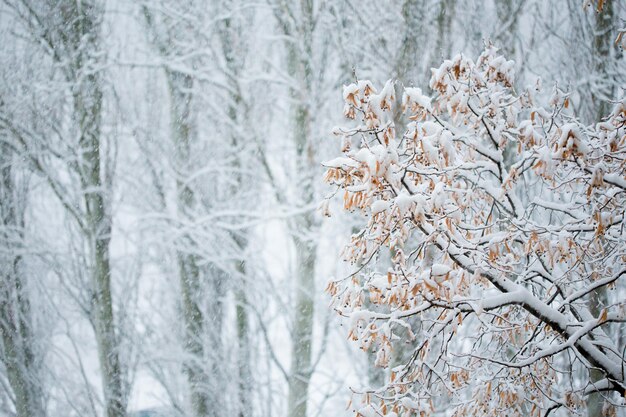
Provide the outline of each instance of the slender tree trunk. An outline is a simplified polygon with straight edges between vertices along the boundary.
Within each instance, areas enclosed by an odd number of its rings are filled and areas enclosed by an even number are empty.
[[[251,381],[252,377],[250,365],[250,350],[249,325],[249,317],[247,307],[248,303],[246,291],[244,285],[240,285],[235,291],[236,305],[236,309],[238,352],[237,360],[238,376],[238,405],[239,409],[238,413],[239,417],[251,417],[253,412],[251,398],[252,391],[251,386]],[[245,277],[246,273],[245,263],[239,262],[237,270],[241,277]]]
[[[204,356],[210,365],[210,376],[207,380],[208,384],[205,387],[209,401],[208,417],[221,417],[228,416],[229,409],[225,394],[228,381],[225,373],[226,369],[224,365],[224,345],[222,339],[224,320],[224,298],[226,294],[226,284],[229,277],[227,273],[211,265],[205,277],[210,285],[209,289],[202,292],[207,308],[205,323],[204,336],[208,342]]]
[[[38,374],[35,341],[33,336],[30,299],[24,287],[25,278],[21,267],[22,259],[20,255],[9,255],[0,257],[0,329],[1,343],[0,358],[6,369],[8,380],[14,395],[15,407],[17,417],[37,417],[45,415],[41,382]],[[23,212],[23,202],[19,200],[18,191],[15,187],[11,153],[8,146],[0,145],[0,219],[3,231],[0,235],[0,242],[13,240],[8,234],[22,234],[24,225]]]
[[[237,339],[238,399],[237,404],[239,417],[251,417],[253,413],[252,402],[252,378],[250,358],[249,319],[246,279],[247,271],[244,261],[236,261],[235,268],[238,275],[235,280],[234,294],[236,303],[236,317]],[[230,83],[228,114],[232,126],[241,126],[245,121],[241,123],[242,97],[238,82],[245,54],[244,50],[245,46],[237,43],[239,34],[243,29],[240,23],[230,18],[224,18],[223,26],[219,32],[222,44],[222,51],[224,55]],[[236,131],[231,132],[231,142],[232,150],[237,154],[233,161],[233,169],[235,173],[235,185],[229,194],[234,195],[240,192],[253,187],[249,177],[246,182],[240,170],[245,164],[242,146],[243,142]],[[248,243],[248,231],[243,231],[231,234],[231,238],[236,242],[240,255],[244,256]],[[235,56],[234,44],[238,44],[240,56]],[[226,6],[232,11],[234,5],[229,1]]]
[[[455,9],[457,3],[453,0],[439,0],[439,8],[436,20],[437,30],[437,37],[435,40],[435,47],[432,55],[430,67],[438,67],[444,58],[450,55],[451,38],[452,24],[456,10]],[[430,68],[428,70],[428,79],[430,79]]]
[[[236,262],[235,268],[237,275],[234,281],[234,293],[236,305],[236,317],[237,339],[238,346],[237,353],[238,384],[238,399],[237,404],[239,417],[249,417],[253,416],[252,399],[252,376],[250,358],[250,349],[249,320],[247,288],[247,270],[245,261],[241,260]],[[238,108],[241,101],[241,94],[231,94],[231,105],[229,109],[229,116],[234,126],[239,126]],[[239,170],[244,165],[239,158],[234,158],[233,167],[236,173],[236,189],[232,190],[233,194],[251,184],[245,184],[242,175]],[[248,243],[248,231],[242,231],[238,234],[234,234],[230,237],[236,242],[240,256],[244,256]],[[230,52],[226,51],[227,63],[233,72],[233,76],[238,75]],[[231,140],[234,152],[240,152],[239,147],[241,142],[235,133]],[[233,86],[234,90],[238,92],[238,86]]]
[[[497,29],[497,38],[493,40],[498,43],[496,45],[507,59],[515,59],[516,49],[515,43],[517,42],[519,33],[518,25],[520,14],[526,0],[502,0],[495,3],[496,13],[500,28]]]
[[[101,116],[102,94],[99,75],[91,73],[85,76],[78,86],[74,95],[74,112],[78,119],[81,135],[79,144],[84,158],[83,164],[78,167],[80,174],[84,195],[86,214],[86,231],[92,258],[92,282],[93,296],[92,300],[93,318],[102,376],[106,411],[108,417],[121,417],[125,415],[126,402],[119,348],[119,344],[113,308],[111,281],[110,247],[112,224],[112,216],[109,208],[110,200],[110,186],[104,177],[101,161],[102,144],[101,139]],[[91,32],[89,36],[96,36]]]
[[[190,397],[193,416],[203,417],[208,415],[209,405],[209,399],[207,394],[209,382],[204,368],[204,350],[202,337],[204,330],[204,321],[203,314],[197,303],[197,299],[201,290],[199,286],[199,269],[193,256],[178,253],[179,277],[181,287],[182,305],[182,313],[185,331],[184,345],[185,355],[183,362],[183,368],[188,380],[190,388]]]
[[[594,72],[601,84],[591,91],[593,105],[597,112],[594,119],[598,121],[607,116],[611,110],[609,100],[614,96],[615,83],[609,81],[608,66],[610,60],[612,43],[613,39],[611,29],[615,26],[614,17],[613,1],[607,1],[601,11],[595,17],[596,21],[594,37],[593,39],[595,56],[595,67]],[[602,287],[593,294],[590,311],[596,318],[600,315],[602,308],[608,304],[607,287]],[[603,393],[593,393],[587,399],[587,408],[589,417],[601,416],[604,403]],[[595,382],[605,378],[604,372],[592,367],[590,374],[591,381]]]
[[[308,389],[312,371],[311,367],[313,323],[314,309],[313,296],[315,289],[314,281],[315,275],[315,254],[316,248],[313,242],[297,238],[294,239],[297,250],[296,263],[296,289],[294,319],[294,325],[292,337],[291,360],[288,401],[288,416],[293,417],[306,417],[307,413]],[[312,214],[307,214],[298,223],[304,231],[310,230],[312,223]]]
[[[236,128],[247,122],[242,114],[245,110],[242,105],[242,97],[239,80],[247,52],[247,46],[242,40],[244,28],[241,21],[232,15],[223,19],[219,32],[223,55],[226,63],[227,77],[230,87],[228,95],[228,117],[231,124],[230,144],[234,155],[232,166],[235,178],[234,185],[229,191],[229,195],[234,196],[253,187],[248,177],[245,181],[240,169],[246,165],[244,152],[245,142],[240,138]],[[237,413],[239,417],[251,417],[253,413],[252,402],[252,378],[250,358],[249,319],[246,275],[247,271],[245,261],[241,260],[235,262],[234,268],[237,276],[231,278],[236,306],[237,352]],[[244,230],[236,233],[231,233],[231,237],[236,244],[240,256],[244,256],[248,243],[248,231]],[[236,7],[233,1],[226,1],[221,5],[232,13]]]
[[[101,71],[95,69],[99,65],[97,56],[101,48],[101,25],[104,13],[100,4],[90,2],[78,3],[67,0],[59,8],[63,21],[72,23],[62,28],[52,27],[59,32],[59,41],[66,56],[59,56],[56,49],[53,56],[65,69],[66,79],[70,82],[73,99],[73,116],[79,131],[79,158],[78,162],[68,161],[68,167],[77,173],[81,183],[85,213],[82,228],[87,241],[92,293],[92,321],[96,338],[104,395],[106,415],[110,417],[122,417],[126,415],[126,387],[124,381],[123,369],[120,357],[120,344],[116,330],[111,284],[112,270],[110,260],[110,248],[112,225],[112,214],[110,208],[112,188],[111,179],[105,168],[105,146],[102,136],[103,77]]]
[[[311,374],[312,343],[314,308],[313,296],[315,291],[315,274],[316,244],[310,238],[309,234],[315,227],[314,213],[308,212],[295,219],[292,232],[294,236],[294,243],[296,250],[296,269],[294,325],[292,337],[291,360],[288,402],[288,416],[293,417],[306,417],[307,413],[308,391]],[[300,102],[295,111],[295,128],[294,135],[296,146],[298,164],[296,171],[300,174],[302,179],[301,183],[296,185],[300,190],[301,203],[306,205],[313,202],[314,196],[311,174],[314,170],[313,165],[313,151],[311,143],[311,116],[304,96],[295,95]],[[298,64],[294,64],[296,54],[292,51],[291,74],[300,76],[300,83],[308,87],[304,92],[310,92],[310,65],[307,60],[297,71]],[[310,45],[308,41],[312,34],[308,32],[303,35],[310,56]]]
[[[597,110],[595,120],[599,121],[602,117],[606,117],[611,112],[611,103],[608,101],[615,98],[615,83],[610,75],[611,49],[616,46],[613,44],[616,34],[613,30],[616,28],[616,16],[614,8],[614,1],[605,1],[603,7],[604,8],[595,15],[595,31],[593,40],[595,53],[594,72],[597,78],[599,85],[592,90],[592,99],[593,105]]]
[[[78,4],[69,2],[63,10],[67,15],[67,20],[74,23],[69,30],[66,42],[69,47],[70,70],[67,72],[72,79],[74,113],[80,133],[79,146],[82,158],[76,166],[81,182],[85,208],[85,234],[89,244],[92,287],[92,316],[98,351],[103,385],[106,415],[110,417],[123,417],[126,413],[126,394],[119,351],[120,345],[116,331],[111,284],[110,246],[112,226],[112,216],[110,208],[112,186],[106,175],[103,164],[104,147],[101,130],[103,93],[102,88],[102,73],[93,70],[94,61],[91,55],[100,50],[101,23],[103,10],[94,4]]]
[[[604,403],[604,398],[602,393],[593,393],[587,397],[587,412],[589,417],[603,416],[602,411]],[[591,296],[590,309],[591,314],[598,318],[601,313],[602,309],[607,303],[606,287],[602,287]],[[592,382],[596,382],[606,377],[604,372],[595,368],[590,368],[590,379]]]
[[[198,263],[197,256],[193,255],[186,246],[192,244],[186,238],[177,250],[178,268],[182,302],[181,306],[185,332],[184,344],[185,356],[183,363],[183,369],[187,377],[190,389],[190,398],[192,413],[194,417],[202,417],[209,416],[212,407],[209,396],[210,380],[205,370],[206,362],[204,347],[205,316],[200,304],[202,298],[203,290],[201,283],[201,269]],[[168,83],[171,103],[171,134],[174,142],[175,154],[174,158],[177,178],[176,183],[179,215],[183,216],[188,215],[195,205],[195,197],[193,191],[183,180],[190,163],[190,159],[193,124],[191,109],[192,91],[194,84],[191,76],[176,72],[167,72]]]
[[[403,23],[404,31],[403,39],[396,58],[393,70],[394,77],[398,82],[395,87],[396,96],[396,100],[393,117],[395,127],[397,134],[402,134],[406,128],[402,108],[402,95],[403,87],[415,83],[420,86],[425,88],[428,84],[428,80],[430,76],[430,70],[425,74],[418,73],[417,69],[420,60],[417,58],[424,55],[424,27],[421,22],[426,11],[426,7],[423,0],[405,0],[401,9],[401,14]]]
[[[292,333],[291,360],[288,393],[288,417],[307,417],[308,390],[312,371],[312,344],[314,311],[316,244],[310,235],[318,226],[313,212],[307,212],[294,219],[291,226],[296,255],[294,319]],[[297,36],[300,47],[290,42],[287,47],[287,63],[288,73],[300,85],[297,90],[291,89],[291,98],[296,104],[293,115],[293,138],[296,149],[296,165],[297,181],[294,185],[298,189],[300,205],[310,205],[314,200],[314,175],[316,171],[315,150],[312,143],[312,117],[310,108],[313,78],[311,59],[313,55],[312,41],[314,25],[313,2],[309,0],[300,3],[301,24],[297,29]]]

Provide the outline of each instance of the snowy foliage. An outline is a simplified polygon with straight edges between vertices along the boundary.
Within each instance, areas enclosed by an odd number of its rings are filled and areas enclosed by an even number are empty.
[[[343,254],[345,260],[354,266],[353,274],[327,284],[336,312],[350,318],[349,338],[377,353],[377,366],[390,367],[386,386],[366,391],[352,401],[356,415],[427,415],[452,407],[456,416],[530,415],[539,416],[561,407],[576,415],[585,408],[585,397],[595,391],[606,391],[607,408],[620,399],[626,388],[624,373],[624,348],[612,334],[612,324],[626,321],[623,291],[617,285],[626,273],[626,100],[615,102],[613,111],[593,126],[584,126],[569,110],[569,97],[556,88],[548,106],[542,107],[534,89],[515,93],[513,64],[490,45],[475,61],[460,54],[431,71],[432,99],[416,88],[404,88],[403,109],[411,120],[402,136],[396,132],[392,116],[395,90],[390,80],[379,93],[368,80],[344,87],[345,115],[356,123],[334,131],[342,140],[342,158],[329,162],[325,179],[342,193],[344,209],[357,212],[368,219],[365,227],[353,235]],[[393,348],[408,342],[412,353],[401,361],[393,360]]]

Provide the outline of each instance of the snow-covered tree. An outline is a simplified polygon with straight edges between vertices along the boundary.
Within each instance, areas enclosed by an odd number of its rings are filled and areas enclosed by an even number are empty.
[[[252,373],[250,359],[250,322],[247,293],[253,289],[246,266],[256,263],[249,249],[250,232],[261,214],[262,205],[255,201],[260,169],[253,154],[257,149],[251,112],[253,94],[241,83],[247,69],[248,48],[253,32],[254,10],[237,1],[212,2],[155,0],[142,2],[141,10],[148,33],[148,40],[161,63],[166,82],[169,128],[166,134],[152,133],[163,138],[151,146],[156,153],[146,155],[154,165],[154,156],[172,169],[155,176],[154,181],[165,191],[158,223],[151,219],[150,226],[164,237],[159,243],[165,253],[176,252],[178,269],[175,273],[180,291],[180,319],[184,324],[184,342],[170,340],[180,344],[183,352],[182,367],[187,378],[191,413],[195,416],[253,415]],[[230,349],[228,335],[234,330],[237,349]],[[228,357],[234,360],[233,367],[224,365]],[[234,301],[234,320],[230,322],[232,302]],[[169,270],[167,261],[162,264],[164,270]],[[231,378],[231,372],[237,372],[237,378]],[[163,155],[163,148],[171,151]]]
[[[357,415],[429,415],[446,409],[456,415],[544,415],[559,411],[580,414],[585,408],[585,398],[593,393],[603,393],[605,415],[613,415],[626,389],[623,343],[615,335],[626,320],[623,287],[618,284],[626,273],[626,233],[624,229],[626,197],[626,101],[617,100],[611,111],[595,124],[587,127],[572,113],[569,96],[556,87],[545,107],[540,104],[541,95],[535,88],[515,93],[513,63],[488,46],[475,62],[461,54],[433,69],[430,84],[435,96],[429,97],[417,88],[404,88],[402,103],[410,121],[405,132],[397,135],[393,120],[394,86],[391,80],[379,91],[367,80],[344,86],[345,116],[356,121],[353,126],[336,128],[334,133],[340,137],[343,156],[323,163],[328,169],[325,179],[343,196],[343,207],[367,217],[367,226],[353,235],[342,256],[355,266],[353,274],[327,284],[335,310],[349,321],[349,336],[364,348],[376,351],[378,366],[388,367],[394,346],[409,343],[413,352],[407,361],[390,367],[385,387],[364,390],[351,403]],[[602,288],[611,293],[603,302],[593,296]]]
[[[27,0],[3,2],[10,15],[18,22],[16,30],[24,40],[23,48],[33,48],[35,60],[21,62],[30,78],[18,78],[21,97],[7,96],[4,106],[0,106],[0,129],[13,153],[28,161],[28,167],[43,179],[48,188],[63,208],[63,212],[69,219],[73,257],[81,272],[70,278],[78,283],[82,293],[81,307],[92,326],[98,354],[104,409],[108,417],[119,417],[125,415],[128,386],[124,366],[121,359],[120,337],[114,310],[111,255],[113,182],[116,144],[105,131],[106,83],[105,79],[102,28],[104,5],[99,0],[79,2],[61,0],[45,3]],[[34,90],[34,81],[46,80],[47,89]]]

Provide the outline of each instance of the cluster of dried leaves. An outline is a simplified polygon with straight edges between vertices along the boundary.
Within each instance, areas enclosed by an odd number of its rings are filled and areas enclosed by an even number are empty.
[[[327,168],[325,180],[342,192],[344,209],[361,213],[367,224],[352,237],[343,254],[356,270],[351,276],[330,282],[327,288],[337,312],[350,320],[349,337],[376,353],[376,365],[388,369],[386,386],[365,391],[353,404],[357,416],[424,416],[446,409],[460,416],[524,415],[539,416],[560,408],[576,414],[584,409],[586,396],[595,391],[607,392],[607,413],[624,393],[624,348],[613,334],[624,320],[624,289],[617,283],[626,272],[626,234],[624,227],[626,200],[626,101],[616,102],[613,112],[594,126],[584,126],[574,115],[568,95],[555,88],[547,107],[537,105],[538,86],[515,94],[513,64],[488,46],[475,62],[460,54],[433,70],[430,86],[434,93],[432,100],[417,88],[405,88],[401,104],[410,121],[403,135],[397,135],[393,117],[396,89],[391,80],[378,92],[370,81],[360,81],[344,88],[345,116],[355,121],[351,127],[336,128],[343,155],[324,164]],[[327,215],[331,204],[327,202],[322,206]]]

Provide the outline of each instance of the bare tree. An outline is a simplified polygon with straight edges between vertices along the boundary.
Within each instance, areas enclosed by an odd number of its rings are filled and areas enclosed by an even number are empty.
[[[5,129],[11,132],[17,150],[28,157],[38,173],[42,175],[74,221],[84,242],[84,257],[89,268],[91,300],[88,310],[97,341],[106,412],[109,417],[125,416],[127,386],[124,382],[124,372],[120,361],[119,342],[114,315],[111,282],[110,246],[112,225],[111,203],[113,174],[112,145],[103,138],[102,128],[104,87],[102,67],[101,32],[103,5],[97,2],[55,1],[47,4],[25,1],[4,1],[7,6],[21,22],[24,31],[31,42],[41,48],[48,57],[47,63],[58,68],[60,85],[65,85],[68,126],[63,116],[50,122],[55,125],[55,140],[51,140],[36,130],[6,115],[2,121]],[[56,172],[59,166],[63,167],[70,180]]]
[[[143,11],[152,42],[162,59],[168,86],[171,114],[170,122],[175,157],[170,161],[175,170],[178,213],[171,221],[181,238],[175,245],[178,255],[183,318],[186,325],[186,349],[188,359],[184,365],[191,389],[191,402],[194,416],[225,415],[232,411],[242,416],[249,416],[253,414],[249,334],[250,330],[247,294],[250,284],[246,264],[252,262],[247,253],[250,216],[258,217],[259,207],[254,205],[254,195],[258,182],[258,172],[251,168],[257,146],[255,141],[246,141],[246,136],[253,136],[250,104],[240,83],[245,67],[250,30],[247,25],[252,23],[254,9],[234,1],[213,3],[189,2],[184,4],[184,12],[173,11],[171,2],[145,2]],[[227,352],[223,346],[223,333],[234,328],[236,333],[236,372],[235,387],[231,386],[223,361]],[[207,161],[199,156],[211,148],[212,160],[216,165],[213,174],[221,169],[229,174],[218,178],[210,177],[204,165]],[[235,324],[223,321],[229,307],[224,303],[231,292],[235,303]],[[236,391],[237,401],[228,401],[223,393]],[[202,106],[207,106],[211,112],[200,112]],[[212,18],[213,11],[221,13]]]
[[[295,164],[293,172],[298,174],[293,183],[297,188],[294,204],[305,207],[313,203],[315,196],[312,176],[315,166],[315,148],[313,140],[313,119],[312,98],[315,83],[314,42],[315,29],[320,17],[320,4],[311,0],[294,4],[282,1],[272,3],[274,15],[278,23],[279,33],[287,39],[284,45],[287,72],[291,86],[289,90],[289,96],[293,103],[293,107],[290,123],[292,130],[291,136],[295,149]],[[287,415],[291,417],[306,417],[309,385],[312,372],[312,354],[315,280],[316,242],[311,236],[320,225],[313,212],[308,210],[291,220],[289,226],[296,252],[295,263],[293,318],[291,341],[291,363],[289,373]]]

